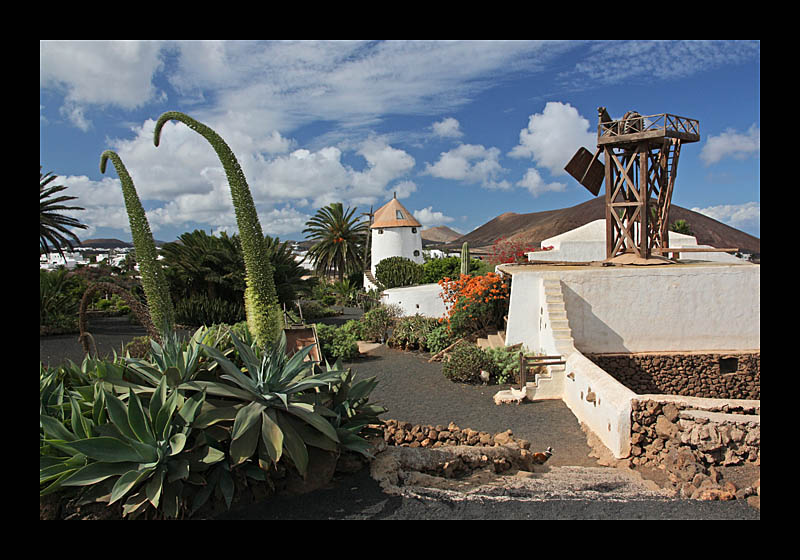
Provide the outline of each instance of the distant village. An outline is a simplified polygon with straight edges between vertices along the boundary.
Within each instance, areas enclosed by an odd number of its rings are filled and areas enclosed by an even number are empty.
[[[134,251],[133,246],[110,247],[93,246],[89,244],[80,247],[76,247],[74,251],[64,251],[63,258],[60,254],[53,252],[40,254],[40,269],[53,270],[60,268],[73,269],[79,266],[84,266],[92,268],[105,264],[114,267],[121,267],[129,254]],[[305,259],[307,252],[307,243],[290,242],[295,259],[303,268],[313,272],[313,265]],[[447,256],[459,256],[460,252],[457,248],[447,252],[437,249],[425,249],[424,253],[430,258],[443,258]],[[477,259],[483,255],[472,255]],[[138,264],[133,268],[138,271]],[[108,245],[106,241],[100,245]],[[159,259],[163,258],[160,254]]]

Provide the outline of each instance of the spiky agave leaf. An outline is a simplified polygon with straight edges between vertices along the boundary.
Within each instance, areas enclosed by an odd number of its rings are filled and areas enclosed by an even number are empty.
[[[137,193],[133,182],[126,168],[117,154],[110,150],[105,150],[101,156],[100,167],[101,173],[105,173],[108,158],[113,162],[122,186],[123,195],[129,219],[134,247],[142,279],[142,284],[153,324],[157,327],[162,329],[162,336],[174,327],[174,308],[169,294],[169,290],[165,275],[157,258],[156,248],[145,212]]]

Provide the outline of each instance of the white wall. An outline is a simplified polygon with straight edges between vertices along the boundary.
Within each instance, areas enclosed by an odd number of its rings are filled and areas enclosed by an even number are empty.
[[[752,349],[760,349],[760,265],[710,265],[673,265],[653,267],[593,268],[587,271],[569,270],[560,274],[569,322],[576,348],[587,353]]]
[[[418,314],[428,317],[438,318],[446,316],[446,310],[444,302],[440,296],[442,289],[439,283],[395,288],[384,290],[381,300],[383,304],[398,304],[403,312],[403,316],[411,316]]]
[[[372,261],[371,270],[374,276],[377,263],[384,259],[395,256],[402,256],[420,264],[424,263],[420,228],[402,227],[378,228],[372,230],[371,248]],[[417,233],[412,233],[412,229],[416,229]],[[414,251],[418,251],[418,255],[414,256]]]
[[[506,347],[521,343],[531,351],[539,351],[540,347],[539,340],[541,312],[540,295],[542,280],[542,274],[517,273],[512,276],[510,298],[510,305],[506,330]]]

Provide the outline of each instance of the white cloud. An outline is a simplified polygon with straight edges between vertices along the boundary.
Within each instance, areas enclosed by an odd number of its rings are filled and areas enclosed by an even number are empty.
[[[581,86],[590,83],[595,86],[620,83],[643,77],[651,81],[681,78],[729,64],[739,64],[760,56],[760,41],[663,41],[659,40],[649,41],[614,41],[596,42],[590,49],[589,54],[576,64],[573,71],[562,74],[574,82],[576,77]]]
[[[352,188],[350,195],[355,198],[364,198],[379,196],[390,182],[401,177],[410,171],[415,165],[415,159],[404,151],[390,146],[382,139],[372,138],[363,142],[357,153],[367,161],[367,167],[364,171],[351,173]]]
[[[66,215],[73,217],[82,223],[90,226],[89,230],[74,230],[80,239],[89,239],[98,228],[110,228],[121,229],[129,233],[130,228],[122,194],[120,181],[116,178],[106,177],[99,181],[94,181],[85,176],[58,176],[57,183],[66,187],[65,195],[78,197],[69,204],[85,209],[81,210],[70,211]]]
[[[702,208],[696,207],[691,210],[705,215],[735,228],[747,231],[760,231],[760,202],[748,202],[743,204],[733,205],[719,205]]]
[[[530,116],[528,126],[520,131],[520,143],[509,152],[508,156],[520,158],[532,158],[537,164],[546,168],[554,175],[566,174],[564,167],[579,148],[589,146],[593,150],[596,143],[596,133],[591,131],[589,121],[581,116],[576,109],[567,103],[555,102],[548,102],[542,113],[537,113]]]
[[[417,185],[412,181],[407,180],[399,182],[394,185],[392,185],[391,189],[396,195],[398,199],[402,199],[407,198],[413,193],[417,191]]]
[[[512,186],[505,180],[498,181],[497,178],[505,171],[499,163],[500,150],[494,147],[486,148],[481,145],[463,144],[449,151],[441,153],[438,161],[434,165],[427,163],[424,173],[436,177],[461,181],[473,184],[480,184],[483,188],[507,190]]]
[[[432,127],[434,135],[444,138],[459,138],[463,136],[463,132],[460,129],[460,124],[458,120],[451,117],[449,117],[434,123]]]
[[[760,157],[760,127],[754,123],[745,133],[741,133],[730,127],[719,135],[709,136],[700,153],[700,157],[707,166],[718,162],[724,158],[731,157],[738,159],[744,159],[751,156]]]
[[[84,109],[88,105],[113,105],[127,109],[133,109],[155,99],[163,98],[163,92],[158,92],[152,82],[153,76],[163,65],[160,55],[162,43],[155,41],[40,41],[40,88],[55,88],[65,93],[65,100],[61,112],[77,126],[83,130],[89,129]]]
[[[529,168],[522,180],[518,181],[516,185],[528,189],[533,196],[536,197],[546,192],[562,192],[566,189],[566,185],[562,183],[546,183],[542,178],[539,172],[534,168]]]
[[[404,151],[393,147],[380,137],[371,137],[354,148],[354,153],[365,161],[362,169],[357,169],[343,163],[343,151],[335,146],[327,146],[315,151],[299,149],[286,153],[266,153],[265,148],[280,152],[295,143],[276,132],[255,139],[240,131],[231,130],[222,134],[235,153],[247,180],[266,233],[280,235],[303,229],[307,216],[295,209],[310,206],[317,208],[338,201],[355,205],[376,203],[384,198],[388,189],[396,190],[401,198],[408,196],[418,188],[409,180],[392,183],[404,177],[415,165],[415,159]],[[220,231],[235,231],[236,224],[227,177],[217,155],[206,140],[182,123],[168,122],[164,125],[158,149],[153,144],[154,121],[148,119],[142,126],[133,128],[134,138],[114,140],[110,142],[130,173],[140,198],[147,207],[157,206],[147,213],[153,231],[163,227],[182,227],[195,222]],[[116,176],[112,165],[105,171],[110,178]],[[118,180],[114,178],[117,192],[119,188]]]
[[[84,107],[90,105],[113,105],[130,110],[152,100],[163,100],[167,94],[153,86],[153,77],[166,68],[169,72],[165,77],[180,97],[174,103],[195,105],[211,101],[215,105],[203,109],[202,117],[221,116],[240,120],[252,137],[259,128],[286,130],[317,120],[335,121],[349,128],[377,123],[388,113],[407,115],[436,115],[459,108],[506,77],[539,71],[550,59],[573,47],[570,43],[535,41],[389,41],[40,41],[40,87],[65,91],[68,100]]]
[[[454,222],[456,219],[445,215],[439,211],[433,211],[432,206],[428,206],[428,207],[413,211],[414,216],[425,228],[443,225],[449,223]]]

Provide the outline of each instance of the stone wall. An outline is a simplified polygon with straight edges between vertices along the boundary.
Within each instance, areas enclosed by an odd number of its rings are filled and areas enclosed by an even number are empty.
[[[632,400],[631,463],[635,466],[651,466],[664,468],[683,497],[692,497],[695,493],[709,488],[708,480],[719,482],[718,468],[749,463],[760,465],[760,404],[752,402],[737,403],[717,401],[703,410],[698,409],[695,402],[682,402],[677,399],[662,400],[655,397]]]
[[[526,450],[530,449],[530,442],[520,438],[515,438],[510,429],[493,435],[487,432],[473,430],[469,428],[461,428],[451,421],[448,426],[440,425],[424,425],[390,419],[382,426],[384,434],[383,440],[389,445],[408,447],[438,448],[444,446],[468,446],[489,447],[512,444]]]
[[[625,354],[585,354],[588,358],[624,385],[638,394],[667,394],[693,397],[760,400],[760,351],[743,353],[647,353]]]

